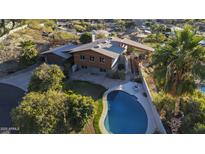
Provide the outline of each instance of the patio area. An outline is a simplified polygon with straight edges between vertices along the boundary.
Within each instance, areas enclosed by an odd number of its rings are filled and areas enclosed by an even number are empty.
[[[92,83],[99,84],[103,86],[107,89],[123,84],[128,83],[126,82],[130,81],[130,74],[127,74],[125,80],[113,79],[106,77],[105,74],[95,74],[81,70],[80,70],[76,72],[73,72],[70,77],[71,80],[76,80],[87,81]]]

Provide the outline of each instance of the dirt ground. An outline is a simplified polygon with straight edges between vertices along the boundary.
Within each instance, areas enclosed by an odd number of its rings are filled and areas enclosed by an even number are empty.
[[[42,32],[38,30],[35,30],[30,28],[26,28],[26,29],[21,30],[10,35],[4,40],[1,42],[0,43],[0,78],[7,75],[22,69],[22,67],[18,65],[18,58],[20,54],[21,50],[19,46],[21,41],[31,40],[37,44],[37,50],[40,52],[44,51],[49,49],[49,42],[47,38],[42,36]]]

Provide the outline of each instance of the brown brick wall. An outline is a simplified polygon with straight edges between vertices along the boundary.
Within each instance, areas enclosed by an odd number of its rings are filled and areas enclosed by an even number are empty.
[[[111,69],[112,61],[115,60],[111,58],[104,55],[98,53],[91,50],[87,51],[83,51],[77,52],[73,54],[74,56],[74,63],[82,66],[82,65],[90,67],[94,67],[106,69]],[[100,61],[100,57],[105,58],[105,63],[101,63]],[[80,55],[84,55],[85,56],[85,60],[80,60]],[[92,61],[90,61],[90,56],[94,56],[95,58],[94,62]]]

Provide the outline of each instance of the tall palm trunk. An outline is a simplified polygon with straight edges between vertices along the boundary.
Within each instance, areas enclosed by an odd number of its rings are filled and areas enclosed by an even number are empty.
[[[180,97],[176,97],[175,108],[174,115],[177,116],[179,115],[180,111],[180,99],[181,101]]]
[[[1,27],[3,30],[3,35],[5,32],[6,27],[5,24],[5,19],[1,19]]]

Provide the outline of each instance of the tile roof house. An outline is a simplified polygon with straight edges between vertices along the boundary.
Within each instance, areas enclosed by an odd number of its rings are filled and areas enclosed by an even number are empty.
[[[128,39],[124,39],[116,38],[112,37],[114,38],[99,39],[94,41],[90,43],[85,44],[76,46],[77,45],[66,45],[56,48],[50,50],[42,53],[42,55],[47,63],[53,63],[61,65],[62,64],[66,61],[68,61],[77,68],[81,69],[93,69],[98,70],[101,72],[107,72],[105,71],[116,69],[120,56],[123,56],[129,46],[138,49],[139,52],[145,53],[149,53],[154,51],[154,49],[150,47],[144,45]]]

